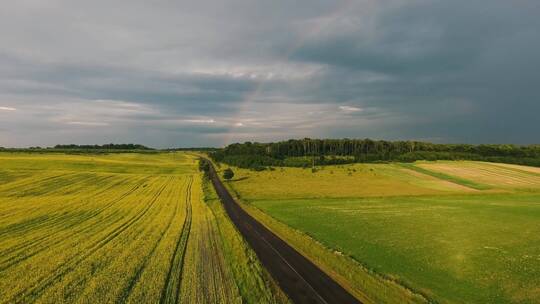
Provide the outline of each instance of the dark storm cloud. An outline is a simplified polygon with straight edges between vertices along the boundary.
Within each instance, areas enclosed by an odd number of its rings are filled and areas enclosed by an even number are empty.
[[[490,2],[470,1],[434,2],[430,1],[395,7],[384,11],[367,26],[360,17],[337,24],[327,32],[315,37],[294,53],[293,59],[311,62],[324,63],[331,67],[318,86],[327,99],[349,100],[363,106],[374,106],[409,118],[402,122],[400,130],[386,130],[386,136],[397,138],[439,138],[443,141],[491,142],[539,142],[536,134],[540,129],[533,116],[540,111],[539,93],[535,88],[540,78],[540,58],[538,54],[540,39],[536,32],[540,25],[540,20],[535,17],[540,10],[537,2],[525,1],[515,5],[499,1]],[[373,81],[365,81],[368,74],[372,75]]]
[[[540,104],[538,86],[540,79],[539,1],[307,1],[263,1],[231,0],[227,1],[120,1],[113,4],[103,1],[22,1],[6,4],[0,14],[0,33],[3,39],[0,45],[0,146],[21,145],[49,145],[68,142],[91,143],[135,141],[157,146],[218,145],[237,140],[270,140],[304,136],[367,137],[394,139],[420,139],[444,142],[498,142],[529,143],[538,142]]]

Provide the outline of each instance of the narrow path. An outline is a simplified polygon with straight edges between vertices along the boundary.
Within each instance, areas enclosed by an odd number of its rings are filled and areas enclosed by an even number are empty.
[[[253,249],[261,262],[293,302],[297,304],[314,303],[335,304],[361,303],[330,277],[314,264],[284,241],[261,224],[239,206],[219,179],[214,169],[211,165],[209,175],[218,195],[223,203],[227,214],[248,243]]]

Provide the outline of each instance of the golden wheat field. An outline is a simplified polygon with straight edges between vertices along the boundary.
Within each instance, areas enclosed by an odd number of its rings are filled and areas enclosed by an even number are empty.
[[[207,204],[201,175],[197,169],[197,157],[181,153],[85,155],[39,154],[13,154],[3,153],[0,157],[0,303],[230,303],[255,302],[253,298],[265,298],[268,302],[279,303],[288,301],[276,289],[275,285],[223,215],[220,204]],[[249,255],[251,260],[237,258]]]

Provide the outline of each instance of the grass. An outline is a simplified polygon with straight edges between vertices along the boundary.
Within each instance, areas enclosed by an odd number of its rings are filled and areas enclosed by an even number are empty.
[[[138,303],[175,303],[179,301],[193,303],[258,303],[252,299],[260,294],[279,294],[272,288],[278,288],[263,271],[242,273],[245,279],[260,282],[257,289],[245,290],[243,280],[229,264],[228,258],[240,256],[224,245],[230,241],[224,237],[240,238],[234,228],[223,232],[220,227],[227,225],[226,219],[214,217],[214,211],[205,202],[201,176],[197,169],[196,157],[185,153],[84,155],[0,153],[0,303],[110,303],[115,302]],[[274,297],[276,303],[284,303],[287,299]]]
[[[319,167],[318,172],[312,173],[311,169],[291,168],[278,168],[274,171],[264,171],[256,172],[245,169],[235,168],[234,188],[246,200],[265,198],[285,199],[298,198],[319,198],[340,197],[344,198],[353,197],[379,196],[422,195],[459,192],[464,191],[463,187],[455,187],[459,185],[423,174],[419,178],[417,173],[397,165],[391,164],[351,164],[353,165],[331,166]]]
[[[239,179],[228,184],[242,199],[244,208],[320,266],[360,298],[376,303],[395,303],[431,301],[442,303],[536,303],[540,294],[540,183],[536,183],[536,175],[525,167],[513,168],[478,162],[421,162],[414,165],[436,174],[396,164],[341,166],[329,166],[315,173],[289,168],[261,173],[238,170]],[[446,171],[438,171],[436,165],[465,169],[467,174],[453,175]],[[380,190],[379,185],[383,177],[396,186]],[[462,183],[466,178],[478,184],[490,186],[471,189],[471,183]],[[444,187],[426,181],[434,178],[444,182]],[[359,186],[374,187],[369,189],[355,190],[350,185],[355,183]],[[376,180],[369,183],[364,181],[372,173]],[[347,181],[353,168],[358,169],[351,174],[357,181]],[[471,172],[486,176],[477,180]],[[324,190],[313,186],[317,183],[325,186]],[[334,181],[328,175],[339,176]],[[275,189],[276,193],[268,193],[268,189]],[[460,187],[446,187],[450,183]]]
[[[374,272],[358,262],[343,253],[324,244],[320,241],[301,231],[293,228],[262,211],[253,205],[249,204],[243,204],[244,209],[262,223],[280,236],[297,250],[310,259],[353,295],[364,303],[428,303],[428,299],[424,295],[410,289],[389,277],[386,277]]]

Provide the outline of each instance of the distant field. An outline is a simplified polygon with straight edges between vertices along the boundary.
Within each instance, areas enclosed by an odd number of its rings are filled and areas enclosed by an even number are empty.
[[[394,281],[429,299],[443,303],[537,303],[540,298],[540,180],[535,168],[478,162],[418,162],[411,167],[398,164],[361,164],[327,167],[313,174],[310,169],[283,168],[272,171],[255,172],[237,169],[237,175],[230,185],[246,204],[245,208],[323,267],[328,269],[351,289],[362,291],[373,298],[378,296],[373,283],[363,278],[370,273],[381,281]],[[381,297],[373,302],[393,302],[391,297]],[[381,293],[394,288],[381,284]]]
[[[235,303],[239,302],[256,303],[260,298],[269,303],[283,303],[288,301],[267,275],[226,217],[208,187],[203,187],[195,157],[182,153],[142,154],[81,155],[0,153],[0,303],[111,303],[116,302],[139,303]]]
[[[458,192],[473,192],[477,190],[413,171],[396,164],[352,164],[354,165],[331,166],[321,167],[316,173],[312,173],[311,169],[293,168],[278,168],[273,171],[266,170],[257,172],[244,169],[235,169],[236,175],[233,183],[234,187],[243,198],[248,200],[255,199],[281,198],[287,199],[296,198],[320,198],[380,196],[417,195],[438,194],[448,194]]]
[[[438,161],[440,162],[421,163],[417,166],[431,170],[452,175],[457,177],[476,181],[476,182],[494,187],[505,188],[538,188],[540,185],[540,174],[537,170],[540,168],[512,165],[498,164],[478,162],[448,162]]]

